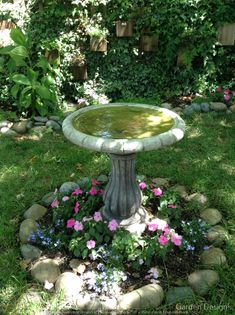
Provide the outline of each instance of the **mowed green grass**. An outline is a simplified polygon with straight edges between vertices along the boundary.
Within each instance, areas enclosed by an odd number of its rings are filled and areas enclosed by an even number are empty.
[[[72,181],[84,176],[95,177],[102,173],[108,173],[110,165],[108,156],[77,147],[66,140],[62,134],[44,134],[40,140],[23,138],[15,139],[0,138],[0,314],[34,314],[32,305],[20,303],[21,298],[30,288],[35,286],[28,272],[21,267],[20,244],[18,238],[19,226],[23,218],[23,214],[33,203],[38,202],[48,192],[53,191],[65,181]],[[223,222],[232,236],[235,229],[234,221],[235,205],[235,115],[217,115],[199,114],[186,121],[187,129],[184,139],[173,146],[156,151],[138,154],[136,166],[137,174],[143,174],[149,177],[169,177],[173,182],[185,185],[190,192],[201,192],[209,198],[210,207],[218,208],[223,213]],[[219,268],[221,280],[217,287],[211,290],[206,297],[196,299],[196,305],[202,305],[197,314],[230,314],[233,306],[235,277],[234,258],[234,242],[231,236],[224,249],[228,259],[228,266],[224,268]],[[205,303],[218,306],[227,305],[231,307],[230,311],[213,310],[203,309]],[[60,307],[58,303],[54,301],[51,305],[51,314],[55,314]],[[45,308],[50,295],[43,294],[45,304],[41,308]],[[174,310],[176,305],[162,308]]]

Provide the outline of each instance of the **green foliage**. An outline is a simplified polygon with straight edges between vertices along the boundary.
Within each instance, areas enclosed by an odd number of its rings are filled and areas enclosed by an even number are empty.
[[[2,55],[0,62],[0,71],[6,74],[13,85],[11,85],[10,94],[15,100],[17,108],[20,113],[46,115],[50,111],[56,110],[58,106],[58,100],[56,83],[55,78],[55,74],[58,74],[44,57],[42,56],[36,61],[33,60],[30,54],[31,49],[30,41],[19,28],[11,29],[11,37],[15,45],[11,45],[0,49],[0,55]]]

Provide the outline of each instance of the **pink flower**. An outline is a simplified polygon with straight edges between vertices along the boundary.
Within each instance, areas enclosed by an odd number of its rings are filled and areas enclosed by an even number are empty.
[[[235,96],[235,91],[232,92],[233,96]]]
[[[99,183],[96,179],[92,179],[92,186],[96,186],[100,184]]]
[[[105,191],[104,189],[99,189],[98,192],[99,195],[103,195]]]
[[[175,244],[173,245],[180,246],[182,242],[182,236],[177,233],[173,234],[171,237],[171,241]]]
[[[79,195],[83,193],[83,192],[80,188],[76,188],[72,193],[71,195],[74,196],[75,195]]]
[[[155,196],[161,196],[162,195],[162,191],[161,188],[155,188],[153,191]]]
[[[148,230],[154,232],[158,229],[158,225],[155,223],[150,222],[150,223],[147,224],[148,228]]]
[[[168,204],[168,208],[173,208],[174,210],[177,206],[173,204]]]
[[[74,208],[74,212],[77,213],[79,211],[79,207],[80,205],[77,201]]]
[[[167,244],[169,240],[166,236],[162,235],[158,238],[158,242],[162,245],[163,245],[163,246]]]
[[[146,183],[142,182],[139,183],[139,188],[142,190],[146,188],[147,187]]]
[[[79,221],[75,221],[74,228],[76,231],[80,231],[83,230],[83,224]]]
[[[162,232],[164,228],[168,227],[168,225],[166,221],[158,218],[155,219],[150,222],[153,223],[157,225],[157,229],[160,230],[162,230]]]
[[[220,87],[219,86],[216,90],[216,92],[221,93],[222,92],[222,88]]]
[[[67,228],[72,228],[74,226],[75,222],[75,220],[74,219],[71,219],[67,220]]]
[[[53,208],[58,207],[59,203],[57,199],[54,199],[52,203],[51,204],[52,209]]]
[[[64,196],[62,199],[63,202],[64,200],[64,202],[70,199],[69,198],[68,196]]]
[[[108,225],[108,227],[110,231],[115,231],[118,227],[119,223],[118,225],[118,222],[114,219],[110,221]]]
[[[86,245],[87,243],[87,248],[90,249],[95,248],[96,242],[94,240],[91,240],[87,241]]]
[[[95,196],[93,195],[97,195],[97,191],[98,192],[96,188],[94,187],[92,187],[89,192],[89,194]]]
[[[225,92],[223,93],[228,95],[230,92],[230,90],[229,89],[225,89],[224,91]]]
[[[224,98],[227,102],[230,98],[230,96],[228,95],[224,95]]]
[[[93,217],[96,222],[102,221],[102,217],[100,212],[95,212],[94,215],[94,217]]]
[[[163,231],[165,235],[170,235],[171,232],[170,231],[168,227],[164,227]]]

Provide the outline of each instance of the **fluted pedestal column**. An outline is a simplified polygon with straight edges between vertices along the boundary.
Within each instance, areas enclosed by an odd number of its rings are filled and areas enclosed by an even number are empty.
[[[141,206],[141,202],[142,198],[140,189],[136,181],[135,168],[135,164],[136,154],[120,155],[114,154],[110,154],[112,165],[111,174],[110,179],[104,193],[104,203],[105,205],[102,209],[102,215],[108,220],[115,219],[119,221],[122,226],[126,227],[130,227],[130,232],[132,229],[132,225],[140,223],[144,223],[147,219],[147,215],[145,209]]]

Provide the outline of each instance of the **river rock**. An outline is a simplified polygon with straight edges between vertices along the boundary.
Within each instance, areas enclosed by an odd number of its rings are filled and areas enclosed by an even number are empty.
[[[192,298],[195,295],[190,287],[173,287],[168,290],[166,294],[166,302],[169,303],[169,304],[178,302],[183,300]]]
[[[229,107],[229,110],[233,113],[235,113],[235,105],[233,105]]]
[[[188,194],[185,186],[181,185],[175,185],[174,187],[173,185],[173,190],[179,193],[180,197],[185,199],[186,197],[187,199]]]
[[[35,122],[45,123],[49,120],[48,119],[47,117],[36,116],[34,117],[33,118]]]
[[[42,252],[39,248],[36,247],[29,244],[25,244],[21,246],[20,250],[22,255],[25,260],[29,260],[31,261],[36,259],[40,257]]]
[[[208,103],[201,103],[201,111],[206,113],[210,111],[210,107]]]
[[[226,263],[227,262],[226,257],[222,249],[215,247],[213,247],[203,252],[200,257],[201,259],[202,264],[206,266],[213,266],[222,265]]]
[[[211,225],[214,225],[220,222],[222,218],[222,214],[216,209],[212,208],[208,208],[201,212],[200,217],[207,223]]]
[[[41,204],[46,207],[49,207],[56,197],[55,193],[54,192],[50,192],[46,194],[45,194],[41,200]]]
[[[164,297],[164,293],[162,287],[157,284],[149,284],[147,285],[142,287],[138,289],[123,295],[118,298],[118,306],[119,310],[141,309],[151,308],[155,308],[159,306],[162,302]]]
[[[19,236],[22,243],[27,243],[29,238],[30,234],[36,231],[36,224],[35,220],[30,219],[26,219],[21,223],[19,232]]]
[[[205,206],[208,202],[208,198],[204,195],[200,193],[194,193],[190,195],[189,195],[187,199],[188,201],[192,201],[197,203],[201,205],[201,206]]]
[[[34,122],[31,120],[30,120],[28,121],[27,122],[26,128],[29,130],[30,128],[31,130],[34,125]]]
[[[170,103],[162,103],[160,106],[160,107],[171,110],[172,108],[172,104]]]
[[[156,178],[152,179],[152,182],[158,186],[159,187],[169,187],[169,179],[167,178]]]
[[[56,291],[60,291],[61,290],[63,291],[66,298],[70,300],[72,300],[78,296],[82,289],[83,284],[83,280],[78,276],[75,274],[71,272],[63,272],[58,278],[56,282],[55,287]]]
[[[184,115],[187,116],[192,116],[195,112],[193,107],[191,106],[186,107],[183,111]]]
[[[207,293],[211,287],[215,285],[219,280],[219,276],[217,272],[212,270],[198,270],[192,273],[188,276],[188,280],[189,284],[196,294],[200,295],[204,295],[207,294]]]
[[[41,218],[46,214],[47,210],[46,208],[38,204],[34,204],[26,211],[25,211],[24,215],[25,219],[30,219],[37,220]]]
[[[214,244],[215,245],[220,245],[224,243],[228,238],[229,236],[228,231],[223,227],[219,225],[215,225],[217,226],[213,226],[208,232],[206,236],[209,242]]]
[[[7,120],[2,120],[4,121],[0,121],[0,130],[2,127],[6,127],[10,128],[11,126],[10,127],[11,122]]]
[[[43,283],[47,280],[50,283],[54,283],[59,278],[60,274],[60,270],[58,265],[56,261],[52,259],[46,259],[38,261],[34,264],[31,270],[31,273],[34,278],[40,282]]]
[[[17,122],[13,124],[12,129],[13,130],[20,134],[23,134],[27,132],[27,126],[28,120],[24,120],[24,121]]]
[[[49,116],[49,120],[52,120],[58,122],[60,121],[60,117],[55,115],[53,116]]]
[[[47,127],[43,125],[44,126],[33,126],[35,127],[31,128],[31,132],[35,133],[36,134],[40,135],[44,133],[46,131]]]
[[[191,105],[195,112],[201,112],[201,105],[197,103],[192,103]]]
[[[172,110],[177,113],[180,113],[184,110],[180,107],[176,107]]]
[[[211,110],[218,111],[216,112],[221,111],[226,111],[227,107],[224,103],[218,102],[211,102],[210,105]]]
[[[61,129],[61,127],[59,123],[55,121],[51,120],[48,120],[46,123],[46,127],[49,128],[49,127],[53,129],[55,131],[60,131]]]
[[[79,185],[81,187],[87,186],[86,185],[91,183],[91,179],[87,177],[84,177],[82,178],[77,181],[77,185]]]
[[[8,127],[2,127],[0,130],[0,134],[1,134],[6,137],[10,137],[8,138],[19,136],[19,134],[15,131],[11,129]]]
[[[43,122],[34,122],[34,126],[45,126],[45,123]]]
[[[98,176],[97,181],[101,183],[105,183],[108,182],[108,177],[106,175],[102,174]]]
[[[59,189],[60,193],[65,194],[69,194],[75,190],[75,189],[80,187],[77,183],[73,182],[66,182],[62,184]]]

